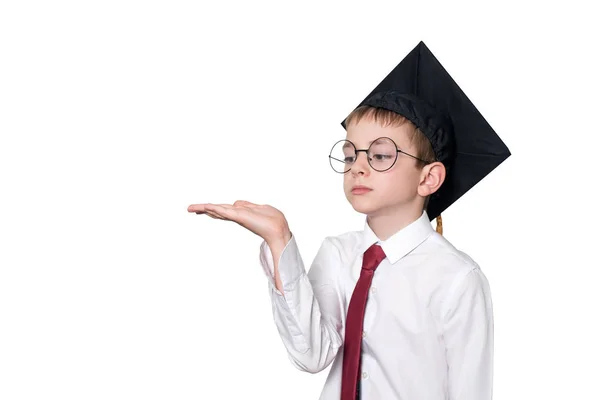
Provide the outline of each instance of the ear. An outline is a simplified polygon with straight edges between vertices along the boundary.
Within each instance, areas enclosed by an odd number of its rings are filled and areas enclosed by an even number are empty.
[[[430,195],[437,191],[443,183],[446,177],[446,170],[444,165],[440,162],[434,162],[423,167],[418,188],[418,195],[425,197]]]

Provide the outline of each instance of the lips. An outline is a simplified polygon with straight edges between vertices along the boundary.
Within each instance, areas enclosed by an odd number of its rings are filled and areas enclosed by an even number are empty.
[[[351,192],[354,194],[363,194],[372,191],[372,189],[368,187],[360,185],[357,185],[352,187]]]
[[[352,187],[352,190],[359,189],[363,189],[372,190],[371,188],[361,185],[356,185]]]

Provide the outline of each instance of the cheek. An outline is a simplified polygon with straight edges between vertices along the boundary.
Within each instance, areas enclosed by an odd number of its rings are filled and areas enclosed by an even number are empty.
[[[353,183],[353,182],[350,175],[349,174],[351,173],[346,173],[344,176],[343,182],[343,186],[345,191],[349,191]]]
[[[402,196],[413,189],[416,185],[413,181],[413,177],[402,173],[394,173],[388,175],[383,179],[380,180],[379,185],[381,191],[386,193],[386,196],[396,197],[398,196]]]

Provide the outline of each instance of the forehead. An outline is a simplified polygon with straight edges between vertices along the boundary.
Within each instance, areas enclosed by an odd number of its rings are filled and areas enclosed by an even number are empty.
[[[410,135],[415,129],[413,125],[409,123],[406,123],[400,126],[395,126],[391,125],[385,126],[378,122],[368,119],[363,119],[358,122],[348,125],[346,131],[346,139],[354,143],[357,148],[366,148],[375,140],[380,137],[389,137],[395,142],[398,147],[403,148],[410,148]]]

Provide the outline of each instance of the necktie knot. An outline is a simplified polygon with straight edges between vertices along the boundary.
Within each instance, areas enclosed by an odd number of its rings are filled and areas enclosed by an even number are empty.
[[[363,259],[363,263],[362,268],[369,270],[375,270],[380,263],[386,256],[381,246],[377,245],[378,244],[373,244],[365,251]]]

